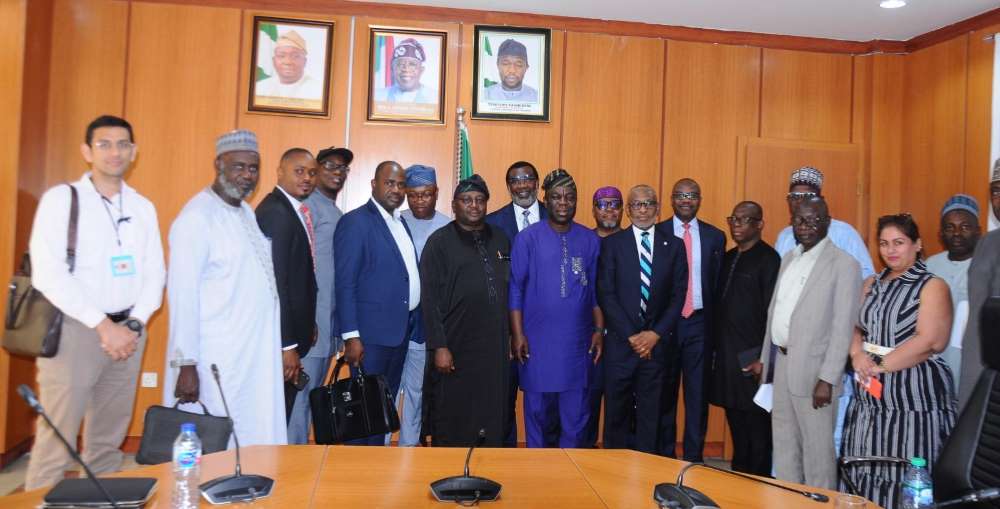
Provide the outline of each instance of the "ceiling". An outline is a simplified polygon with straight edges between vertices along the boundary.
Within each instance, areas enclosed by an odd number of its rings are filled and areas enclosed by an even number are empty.
[[[882,9],[877,0],[592,0],[363,0],[370,2],[418,5],[527,13],[635,22],[737,31],[817,37],[856,41],[883,40],[905,40],[1000,7],[1000,0],[907,0],[908,6],[896,9]]]

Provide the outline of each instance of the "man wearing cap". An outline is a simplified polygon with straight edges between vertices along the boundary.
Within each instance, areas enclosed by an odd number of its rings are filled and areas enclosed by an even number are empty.
[[[123,456],[119,448],[126,435],[134,404],[138,376],[146,340],[145,323],[161,304],[165,273],[159,226],[154,205],[124,181],[136,155],[132,126],[122,118],[104,115],[91,121],[79,149],[89,169],[74,183],[56,185],[43,194],[36,211],[30,237],[30,257],[35,287],[63,314],[58,351],[53,357],[36,359],[40,403],[46,408],[56,428],[74,444],[83,425],[83,458],[99,475],[120,470]],[[28,464],[26,486],[28,490],[55,484],[63,479],[66,469],[77,468],[51,426],[38,417],[37,433]],[[68,232],[73,233],[77,248],[74,261],[68,261]],[[71,208],[77,211],[78,225],[70,227]]]
[[[596,225],[594,232],[602,239],[621,230],[621,225],[623,213],[623,199],[621,191],[615,187],[611,186],[607,186],[598,189],[594,194],[593,199],[593,215]]]
[[[526,102],[537,103],[539,99],[537,90],[522,82],[529,66],[526,47],[521,43],[513,39],[507,39],[499,46],[497,58],[497,66],[500,82],[485,88],[487,101],[515,102]]]
[[[437,230],[452,221],[446,216],[435,210],[438,194],[435,169],[428,166],[414,165],[406,168],[406,193],[409,209],[401,212],[401,216],[411,232],[419,263],[427,239]],[[426,359],[423,320],[418,319],[408,343],[408,348],[400,388],[404,398],[401,419],[399,441],[399,446],[416,446],[419,442],[419,437],[421,426],[422,390],[424,379],[424,368]]]
[[[547,220],[530,225],[516,237],[511,255],[510,308],[513,356],[520,364],[520,382],[524,397],[525,427],[528,447],[546,447],[545,430],[553,426],[550,416],[557,411],[559,424],[558,446],[562,448],[582,447],[589,414],[587,373],[590,365],[601,358],[604,324],[596,298],[597,263],[600,249],[599,239],[592,231],[573,221],[576,212],[577,192],[573,178],[564,169],[555,169],[546,177],[543,185],[549,215]]]
[[[489,194],[485,181],[476,174],[459,182],[454,194],[452,205],[456,220],[434,232],[427,241],[421,258],[422,306],[427,345],[433,357],[427,378],[425,407],[427,416],[424,428],[435,446],[470,446],[476,444],[481,429],[485,432],[483,446],[500,447],[505,437],[509,364],[508,286],[510,266],[510,244],[504,233],[484,222]]]
[[[512,245],[518,233],[530,225],[547,219],[546,207],[537,200],[537,192],[539,180],[537,170],[529,161],[515,161],[507,170],[505,177],[507,189],[511,197],[511,202],[486,216],[486,222],[505,233]],[[508,393],[508,434],[504,443],[504,447],[516,447],[517,441],[516,407],[519,378],[518,362],[511,362],[510,387]],[[555,438],[555,433],[547,433],[547,438]]]
[[[946,251],[937,254],[928,258],[926,263],[928,270],[946,282],[950,290],[954,313],[951,341],[948,347],[941,355],[951,369],[957,383],[960,377],[962,346],[961,339],[964,333],[966,321],[968,317],[968,270],[981,233],[979,222],[979,206],[974,197],[964,194],[957,194],[948,199],[941,211],[939,238]]]
[[[383,374],[393,395],[397,394],[410,339],[419,315],[420,296],[420,278],[416,251],[408,228],[399,211],[405,197],[406,177],[402,166],[393,161],[384,161],[377,166],[371,183],[372,197],[366,204],[345,214],[338,224],[334,236],[336,315],[338,327],[345,344],[344,360],[356,368],[361,363],[366,374]],[[385,436],[375,436],[357,441],[361,445],[385,445]]]
[[[315,189],[304,202],[311,212],[315,237],[317,295],[316,300],[316,317],[317,339],[315,344],[301,360],[302,368],[309,380],[296,396],[288,428],[288,440],[290,444],[308,444],[311,416],[308,395],[312,389],[322,384],[331,358],[341,351],[343,344],[338,335],[334,317],[334,278],[333,237],[338,222],[343,214],[337,205],[336,200],[349,174],[353,153],[345,148],[328,147],[319,151],[316,158],[319,165]]]
[[[395,47],[390,65],[393,84],[389,87],[375,89],[375,101],[431,104],[436,103],[439,99],[437,91],[421,84],[421,78],[425,69],[424,64],[426,60],[425,52],[421,44],[413,38],[406,38]]]
[[[988,231],[992,231],[996,229],[1000,228],[1000,159],[997,159],[994,163],[991,173],[991,177],[989,187],[989,196],[991,208],[991,213],[988,222]]]
[[[211,367],[217,364],[235,431],[243,446],[258,444],[285,444],[287,435],[282,386],[281,328],[279,302],[270,245],[256,222],[253,210],[244,200],[254,192],[259,178],[259,154],[256,136],[251,131],[237,130],[222,135],[216,142],[215,181],[187,203],[173,223],[169,234],[170,260],[167,288],[170,325],[164,381],[164,404],[170,406],[178,398],[183,402],[201,401],[212,415],[226,415],[219,389],[214,386]],[[190,411],[202,412],[199,405],[186,405]]]
[[[319,100],[323,100],[322,80],[318,80],[305,73],[308,54],[305,39],[294,30],[289,30],[279,36],[274,46],[272,61],[275,74],[256,83],[255,88],[255,95],[259,96]]]
[[[318,166],[312,154],[304,148],[293,148],[286,151],[281,158],[277,172],[277,184],[274,190],[260,202],[256,210],[257,221],[264,235],[270,239],[273,263],[281,309],[282,353],[285,387],[286,418],[290,420],[292,408],[297,394],[304,385],[300,372],[302,368],[301,360],[310,350],[317,337],[316,316],[317,282],[315,276],[315,220],[310,207],[303,201],[313,192]]]

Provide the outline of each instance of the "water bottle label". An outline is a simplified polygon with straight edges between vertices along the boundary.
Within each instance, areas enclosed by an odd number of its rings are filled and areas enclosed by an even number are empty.
[[[177,453],[177,458],[176,462],[179,467],[185,469],[194,467],[198,465],[200,458],[198,454],[194,451],[186,451]]]
[[[931,487],[926,487],[907,485],[903,485],[903,500],[911,503],[910,507],[930,507],[933,503],[933,491]]]

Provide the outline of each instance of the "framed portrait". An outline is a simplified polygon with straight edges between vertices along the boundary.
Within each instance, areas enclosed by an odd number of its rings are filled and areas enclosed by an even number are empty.
[[[444,89],[446,66],[447,33],[439,31],[415,30],[372,26],[370,30],[369,94],[367,120],[374,121],[444,124]]]
[[[532,121],[549,122],[550,46],[551,30],[545,29],[476,25],[475,30],[472,118],[481,119]]]
[[[248,112],[256,112],[329,117],[330,77],[334,23],[325,21],[300,20],[255,16],[253,22],[253,34]]]

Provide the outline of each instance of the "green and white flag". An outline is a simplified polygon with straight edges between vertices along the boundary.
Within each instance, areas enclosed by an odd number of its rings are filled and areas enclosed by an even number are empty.
[[[474,173],[471,155],[471,150],[468,133],[467,129],[464,122],[459,122],[459,148],[458,152],[459,160],[459,180],[468,178]]]
[[[272,23],[259,23],[259,27],[256,70],[256,81],[260,81],[271,77],[274,73],[272,58],[274,51],[274,47],[278,38],[278,30],[276,25]]]

